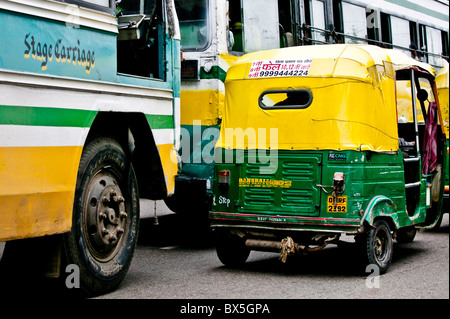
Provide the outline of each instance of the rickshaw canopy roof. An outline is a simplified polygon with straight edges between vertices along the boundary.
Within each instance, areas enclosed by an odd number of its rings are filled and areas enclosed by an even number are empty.
[[[329,77],[352,78],[359,79],[365,81],[371,81],[367,69],[376,65],[385,67],[387,75],[391,76],[391,71],[396,71],[401,69],[414,68],[421,69],[435,76],[435,70],[431,65],[416,60],[406,55],[401,51],[390,49],[384,49],[376,46],[366,45],[336,44],[334,45],[322,45],[302,46],[262,51],[247,54],[240,58],[235,65],[231,67],[227,74],[226,81],[248,78],[252,64],[256,61],[284,61],[291,60],[312,59],[307,77]],[[393,69],[388,69],[391,65]]]
[[[434,77],[436,71],[429,65],[413,59],[400,52],[368,45],[343,45],[337,44],[294,47],[250,53],[242,57],[229,69],[225,83],[226,87],[226,99],[220,138],[216,146],[231,149],[274,148],[292,150],[368,150],[382,152],[399,150],[396,107],[395,72],[402,69],[414,69],[429,77]],[[261,100],[266,92],[277,91],[302,90],[310,92],[312,102],[305,107],[299,108],[269,108],[261,107]],[[270,137],[270,128],[277,130],[277,137]],[[227,136],[227,130],[235,130],[236,137]],[[244,138],[237,138],[237,130],[244,133]],[[269,145],[276,139],[278,145]]]

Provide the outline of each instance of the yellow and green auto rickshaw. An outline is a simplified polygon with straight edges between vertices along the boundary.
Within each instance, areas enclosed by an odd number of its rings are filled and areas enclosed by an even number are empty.
[[[284,262],[289,253],[304,254],[338,242],[342,234],[355,235],[356,246],[362,248],[364,264],[376,264],[381,274],[387,270],[392,260],[393,238],[400,242],[412,242],[417,229],[433,226],[440,218],[444,188],[441,176],[445,173],[446,141],[435,83],[435,71],[430,65],[416,61],[399,52],[368,45],[329,45],[296,47],[251,53],[242,57],[229,69],[226,80],[226,102],[220,137],[216,145],[216,157],[213,207],[209,217],[217,238],[217,255],[225,265],[236,265],[246,261],[251,250],[277,251]]]

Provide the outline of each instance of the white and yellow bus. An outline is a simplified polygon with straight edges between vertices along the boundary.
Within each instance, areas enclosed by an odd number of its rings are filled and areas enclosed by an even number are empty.
[[[179,132],[180,57],[180,37],[178,21],[173,0],[50,0],[46,1],[26,0],[2,1],[0,6],[0,165],[0,242],[6,242],[4,257],[9,264],[14,257],[26,255],[31,246],[57,259],[47,271],[57,276],[60,264],[74,264],[79,267],[81,289],[89,294],[101,294],[115,289],[124,277],[130,265],[137,239],[139,224],[139,198],[163,199],[174,193],[174,179],[177,172],[176,149]],[[23,239],[32,239],[25,245],[20,245]],[[41,238],[46,238],[45,245],[39,245]]]

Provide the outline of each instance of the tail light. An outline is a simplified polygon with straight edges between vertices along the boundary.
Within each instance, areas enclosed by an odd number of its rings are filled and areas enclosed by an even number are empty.
[[[218,183],[219,187],[227,187],[227,189],[230,185],[230,171],[228,170],[220,170],[218,176]]]
[[[345,174],[341,172],[335,172],[333,176],[333,185],[332,189],[333,189],[332,193],[333,201],[333,205],[335,210],[337,209],[338,201],[338,195],[342,194],[344,193],[345,185]]]
[[[344,177],[345,177],[344,173],[339,172],[335,172],[333,178],[333,191],[337,194],[341,194],[344,192],[345,186],[345,182]]]

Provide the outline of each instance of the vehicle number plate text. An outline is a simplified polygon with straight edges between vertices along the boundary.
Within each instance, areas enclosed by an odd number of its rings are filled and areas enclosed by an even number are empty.
[[[327,212],[344,213],[348,212],[347,211],[347,196],[337,196],[336,201],[336,207],[334,204],[334,200],[333,196],[328,196],[327,201]]]

